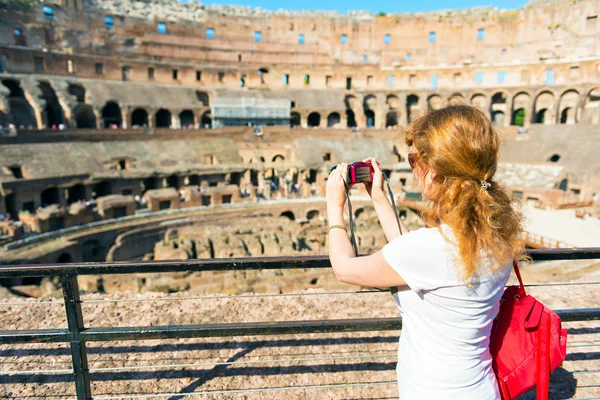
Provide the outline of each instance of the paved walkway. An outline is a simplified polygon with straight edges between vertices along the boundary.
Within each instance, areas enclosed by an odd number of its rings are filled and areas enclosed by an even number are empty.
[[[596,218],[590,218],[585,220],[575,217],[575,210],[542,210],[530,207],[525,207],[524,210],[526,217],[525,229],[530,233],[561,242],[577,247],[600,247],[600,220]]]

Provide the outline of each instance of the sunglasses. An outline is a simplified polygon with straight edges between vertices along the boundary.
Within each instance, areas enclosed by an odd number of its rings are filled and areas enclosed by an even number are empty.
[[[411,169],[414,169],[415,167],[416,161],[416,157],[415,153],[410,152],[407,157],[409,165],[410,165]]]

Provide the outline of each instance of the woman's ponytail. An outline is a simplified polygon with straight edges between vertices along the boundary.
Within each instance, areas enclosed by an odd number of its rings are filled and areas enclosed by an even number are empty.
[[[426,223],[435,226],[444,223],[452,229],[463,266],[462,277],[466,280],[479,273],[481,255],[482,251],[496,259],[495,268],[501,268],[512,258],[521,256],[524,246],[521,238],[523,218],[504,189],[492,178],[496,170],[499,145],[498,137],[489,120],[481,111],[469,106],[451,106],[426,114],[413,123],[407,132],[406,141],[409,146],[414,144],[426,169],[430,169],[436,172],[431,192],[426,194],[432,205],[431,211],[425,213]]]

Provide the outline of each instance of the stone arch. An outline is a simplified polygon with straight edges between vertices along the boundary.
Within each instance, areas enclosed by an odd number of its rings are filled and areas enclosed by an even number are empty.
[[[204,107],[208,107],[210,105],[209,100],[209,95],[205,92],[200,91],[196,91],[196,97],[198,101],[202,103]]]
[[[79,103],[84,103],[86,102],[85,95],[86,92],[84,87],[82,85],[78,84],[70,83],[68,87],[68,93],[75,97],[76,101]]]
[[[203,113],[201,117],[201,127],[204,128],[211,128],[212,126],[212,116],[210,111],[207,111]]]
[[[177,189],[179,188],[179,178],[177,174],[173,174],[165,178],[166,187],[169,187]]]
[[[60,103],[55,91],[49,83],[45,81],[40,81],[38,86],[42,92],[42,96],[45,102],[42,119],[47,128],[57,127],[61,124],[66,124],[66,121],[63,108]]]
[[[8,103],[10,110],[8,113],[8,119],[18,128],[22,126],[27,127],[31,126],[38,129],[38,124],[36,118],[34,109],[27,99],[24,91],[16,80],[10,79],[3,79],[2,84],[10,90],[8,97]]]
[[[285,159],[286,158],[282,155],[278,154],[276,155],[272,158],[272,162],[283,162]]]
[[[156,112],[155,117],[155,127],[160,128],[168,128],[170,127],[172,122],[171,117],[171,113],[169,110],[165,109],[160,109]]]
[[[96,116],[94,112],[92,107],[88,104],[80,103],[73,110],[72,115],[76,122],[77,128],[90,128],[94,129],[97,127]]]
[[[580,122],[595,124],[600,124],[600,87],[595,87],[590,90],[586,96],[584,100],[581,115]]]
[[[439,109],[444,107],[445,106],[443,98],[438,94],[431,94],[430,96],[429,94],[427,101],[428,111],[431,111]]]
[[[351,95],[346,95],[344,101],[346,108],[346,114],[347,126],[350,127],[355,127],[357,126],[356,119],[356,115],[354,110],[356,110],[357,106],[357,101],[356,97]]]
[[[385,127],[387,128],[390,127],[394,127],[398,125],[398,112],[396,111],[389,111],[386,115],[386,123]]]
[[[292,112],[290,115],[290,126],[292,127],[296,127],[301,125],[301,115],[297,112]]]
[[[580,94],[577,90],[573,89],[569,89],[562,93],[560,97],[558,110],[559,112],[559,123],[564,124],[575,124],[577,121],[577,111],[579,106]]]
[[[293,212],[288,210],[289,211],[285,211],[280,214],[280,217],[285,217],[292,221],[295,221],[295,216]]]
[[[410,122],[420,114],[419,101],[419,97],[415,94],[411,94],[407,96],[406,112],[407,114],[407,121]]]
[[[320,126],[321,116],[318,112],[313,112],[308,115],[307,123],[309,127],[316,127]]]
[[[315,209],[313,210],[309,210],[306,215],[306,218],[309,220],[311,220],[319,217],[320,213],[320,211]]]
[[[531,97],[529,93],[525,92],[518,92],[513,98],[511,110],[511,125],[520,126],[524,126],[527,119],[527,110],[529,106]]]
[[[396,95],[392,94],[388,94],[386,98],[386,103],[388,107],[389,110],[395,110],[400,108],[400,102],[399,98]]]
[[[181,127],[186,127],[191,126],[193,127],[195,123],[194,118],[194,114],[191,110],[187,109],[182,111],[181,111],[179,115],[180,123]]]
[[[340,114],[337,112],[333,112],[329,114],[327,118],[327,126],[329,127],[333,127],[340,124],[341,120]]]
[[[491,98],[490,105],[490,113],[493,125],[496,126],[505,126],[507,107],[507,95],[505,91],[500,91],[493,94]]]
[[[363,110],[365,115],[366,121],[366,127],[370,128],[378,126],[377,125],[375,110],[377,110],[377,99],[375,95],[370,94],[365,96],[363,104]]]
[[[457,105],[466,104],[465,98],[463,94],[459,93],[453,93],[448,99],[448,105]]]
[[[69,187],[67,191],[67,203],[70,204],[76,202],[80,200],[85,200],[86,198],[86,193],[85,186],[82,184],[76,184],[76,185]]]
[[[112,194],[112,185],[110,181],[105,180],[103,181],[98,182],[92,186],[92,190],[95,194],[94,198],[110,195]]]
[[[108,101],[105,105],[102,110],[102,119],[104,123],[104,128],[110,128],[113,124],[120,128],[122,127],[122,116],[120,107],[118,103],[114,101]]]
[[[132,112],[131,117],[131,126],[147,126],[148,124],[148,113],[145,109],[141,108],[137,108]]]
[[[486,109],[487,98],[484,94],[480,93],[476,93],[471,96],[471,98],[470,102],[472,106],[478,108],[482,111],[485,111]]]
[[[554,109],[555,97],[553,93],[545,90],[538,94],[535,99],[533,117],[533,123],[552,124],[552,113]]]

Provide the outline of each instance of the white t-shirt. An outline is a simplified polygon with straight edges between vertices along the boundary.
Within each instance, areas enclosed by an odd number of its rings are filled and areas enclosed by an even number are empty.
[[[409,287],[400,288],[394,297],[402,316],[403,325],[398,353],[397,375],[400,400],[427,399],[495,400],[500,399],[497,383],[491,365],[491,357],[489,351],[489,338],[493,321],[499,310],[499,301],[511,271],[510,263],[494,274],[483,274],[472,279],[469,287],[460,278],[460,260],[456,246],[445,239],[438,228],[422,228],[400,236],[383,248],[383,255],[388,264],[403,278]],[[442,225],[441,230],[450,240],[454,240],[451,229],[446,225]],[[490,257],[482,257],[482,264],[491,262]]]

